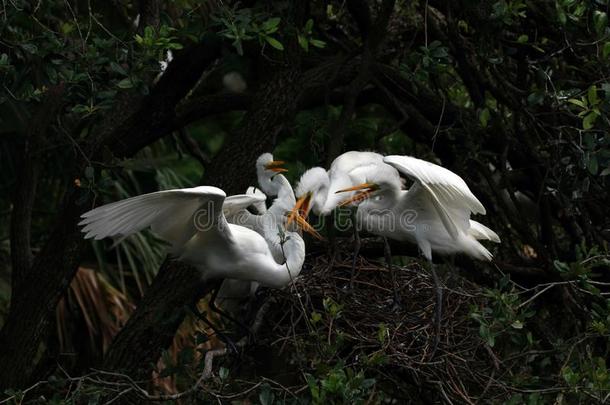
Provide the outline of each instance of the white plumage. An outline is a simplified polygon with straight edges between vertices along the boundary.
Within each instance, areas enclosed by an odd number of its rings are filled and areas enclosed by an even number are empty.
[[[290,233],[284,245],[286,256],[286,264],[280,264],[276,262],[266,241],[260,234],[245,227],[228,223],[223,210],[239,209],[261,200],[259,196],[234,196],[225,201],[226,194],[216,187],[203,186],[192,188],[162,191],[139,196],[102,206],[83,214],[81,224],[86,238],[100,239],[113,236],[126,236],[144,229],[151,227],[152,231],[171,244],[171,252],[180,259],[197,267],[203,279],[218,278],[228,278],[255,281],[270,287],[282,287],[299,274],[304,260],[305,248],[302,238],[296,233]]]
[[[386,156],[383,161],[393,167],[379,166],[376,170],[365,172],[363,184],[346,190],[352,192],[359,189],[364,191],[345,201],[350,202],[365,199],[358,207],[357,215],[358,221],[368,232],[393,239],[416,243],[426,258],[432,260],[432,251],[444,254],[457,253],[461,252],[481,260],[491,260],[492,255],[477,239],[489,240],[499,242],[499,238],[495,232],[483,225],[469,219],[472,213],[485,214],[485,208],[473,194],[462,178],[447,169],[429,162],[407,156],[395,156]],[[408,191],[401,190],[401,180],[395,168],[414,182]]]

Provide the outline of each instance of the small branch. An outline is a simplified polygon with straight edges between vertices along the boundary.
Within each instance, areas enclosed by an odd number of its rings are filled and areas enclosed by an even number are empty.
[[[185,128],[178,129],[178,136],[180,140],[185,148],[188,154],[200,163],[202,167],[204,167],[211,162],[210,157],[203,152],[195,139],[193,139]]]
[[[363,42],[369,35],[371,28],[371,15],[369,6],[367,1],[363,0],[350,0],[345,3],[349,12],[354,19],[360,31]]]

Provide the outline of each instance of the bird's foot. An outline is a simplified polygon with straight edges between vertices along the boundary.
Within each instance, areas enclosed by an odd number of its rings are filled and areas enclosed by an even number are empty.
[[[240,358],[241,352],[234,340],[226,335],[223,334],[222,337],[219,336],[221,340],[225,345],[226,348],[228,352],[228,354],[233,355]]]
[[[397,296],[393,298],[390,310],[394,313],[400,312],[404,310],[404,306],[400,298],[400,297]]]

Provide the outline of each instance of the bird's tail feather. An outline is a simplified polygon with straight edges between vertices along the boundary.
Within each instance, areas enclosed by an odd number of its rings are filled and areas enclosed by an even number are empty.
[[[487,240],[492,241],[496,243],[500,243],[501,241],[498,235],[494,231],[482,224],[476,221],[470,220],[470,227],[467,232],[476,239],[479,240]]]

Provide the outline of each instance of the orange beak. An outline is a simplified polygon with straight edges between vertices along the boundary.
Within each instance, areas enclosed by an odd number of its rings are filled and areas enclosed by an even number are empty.
[[[303,196],[297,200],[296,204],[290,212],[287,219],[287,226],[294,221],[300,228],[309,233],[321,241],[323,238],[306,220],[308,214],[310,209],[311,193],[308,193]]]
[[[285,163],[285,161],[275,160],[274,160],[265,165],[265,169],[278,173],[287,172],[288,170],[282,167]]]
[[[346,200],[342,201],[338,206],[341,207],[358,202],[362,201],[370,197],[373,192],[379,189],[377,185],[373,183],[365,183],[352,187],[343,189],[336,192],[337,193],[356,191],[364,190],[358,193],[357,193],[352,197]]]

